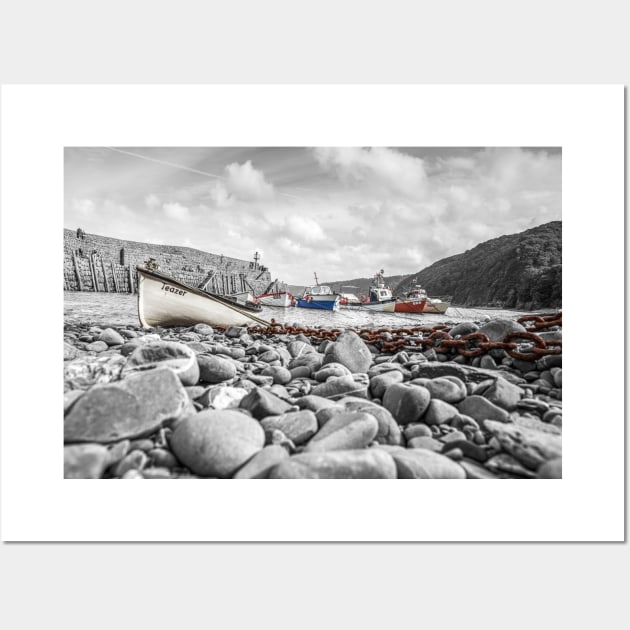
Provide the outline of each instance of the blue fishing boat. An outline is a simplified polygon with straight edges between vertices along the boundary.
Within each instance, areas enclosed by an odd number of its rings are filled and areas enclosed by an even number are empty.
[[[340,295],[332,291],[329,286],[321,285],[317,282],[317,276],[315,275],[317,284],[313,286],[309,286],[305,287],[303,295],[297,299],[296,306],[303,308],[308,308],[334,311],[338,311],[340,307]]]

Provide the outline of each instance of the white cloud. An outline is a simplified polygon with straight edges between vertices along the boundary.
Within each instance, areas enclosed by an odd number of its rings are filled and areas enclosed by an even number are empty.
[[[93,201],[89,199],[74,199],[72,203],[72,208],[74,212],[78,218],[83,217],[88,217],[94,214],[95,210],[95,205]]]
[[[448,169],[455,170],[472,171],[475,167],[475,159],[470,157],[456,156],[445,158],[440,158],[437,160],[437,164],[440,170]]]
[[[561,156],[557,154],[551,155],[544,151],[533,152],[517,148],[491,148],[477,152],[474,156],[476,162],[475,175],[478,179],[496,192],[507,194],[513,194],[526,190],[530,191],[554,189],[559,191],[559,184],[561,180]]]
[[[226,207],[232,205],[235,199],[228,191],[223,182],[217,181],[212,184],[209,191],[209,195],[215,207],[220,208]]]
[[[228,191],[240,200],[248,201],[266,199],[273,197],[274,193],[274,189],[272,185],[266,181],[263,172],[258,170],[253,167],[251,161],[248,161],[243,164],[233,163],[229,164],[225,169],[227,176],[225,184]]]
[[[102,204],[98,214],[104,221],[122,222],[134,219],[137,215],[127,205],[111,199],[106,199]]]
[[[424,194],[427,178],[423,160],[392,149],[380,147],[368,149],[360,148],[319,148],[313,149],[313,154],[322,169],[335,175],[347,185],[362,187],[368,190],[379,190],[383,192],[417,198]]]
[[[163,209],[164,213],[168,218],[173,219],[177,221],[188,221],[190,218],[190,213],[189,208],[179,203],[175,202],[171,202],[169,203],[163,203]]]
[[[299,243],[297,243],[285,235],[277,237],[275,243],[281,254],[297,256],[301,253],[302,249]]]
[[[144,200],[145,204],[149,209],[154,210],[159,207],[160,203],[160,200],[158,196],[152,193],[148,195],[147,195]]]
[[[224,168],[225,179],[215,181],[206,189],[206,193],[214,208],[220,209],[233,206],[238,202],[263,201],[273,199],[276,194],[273,185],[266,181],[264,173],[253,167],[251,160],[241,164],[235,162],[228,165]]]
[[[447,188],[448,193],[455,202],[460,203],[466,203],[470,201],[472,195],[470,190],[463,186],[454,185]]]
[[[295,237],[299,241],[309,244],[323,242],[326,238],[322,227],[318,222],[311,218],[304,216],[300,216],[292,215],[287,218],[283,227],[285,234]]]

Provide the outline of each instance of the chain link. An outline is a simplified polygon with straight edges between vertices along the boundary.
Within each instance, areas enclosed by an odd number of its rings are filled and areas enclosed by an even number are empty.
[[[486,334],[478,332],[470,333],[457,338],[452,337],[448,331],[449,326],[441,324],[430,327],[424,326],[400,328],[355,329],[351,328],[346,329],[356,333],[368,344],[376,346],[381,353],[395,353],[402,350],[421,352],[430,349],[442,354],[458,354],[468,358],[477,357],[496,349],[501,349],[513,358],[525,361],[534,361],[546,355],[562,354],[562,340],[545,340],[534,332],[562,326],[562,312],[549,316],[528,315],[520,318],[516,321],[526,328],[526,332],[513,332],[506,335],[502,341],[491,341]],[[335,341],[344,329],[309,328],[279,324],[272,318],[270,327],[256,326],[248,328],[249,334],[276,335],[300,335],[321,340]]]

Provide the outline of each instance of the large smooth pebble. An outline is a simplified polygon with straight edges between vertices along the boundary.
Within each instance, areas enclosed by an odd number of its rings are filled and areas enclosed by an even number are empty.
[[[177,426],[171,437],[170,444],[172,451],[183,464],[199,475],[211,477],[230,477],[253,456],[263,448],[265,439],[264,430],[256,420],[241,412],[228,410],[206,410],[182,420]]]

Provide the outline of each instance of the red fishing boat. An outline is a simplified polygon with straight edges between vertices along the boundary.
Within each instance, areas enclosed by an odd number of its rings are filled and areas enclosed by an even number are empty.
[[[418,313],[424,313],[428,298],[426,292],[419,284],[406,294],[404,298],[398,298],[395,305],[395,312]]]

